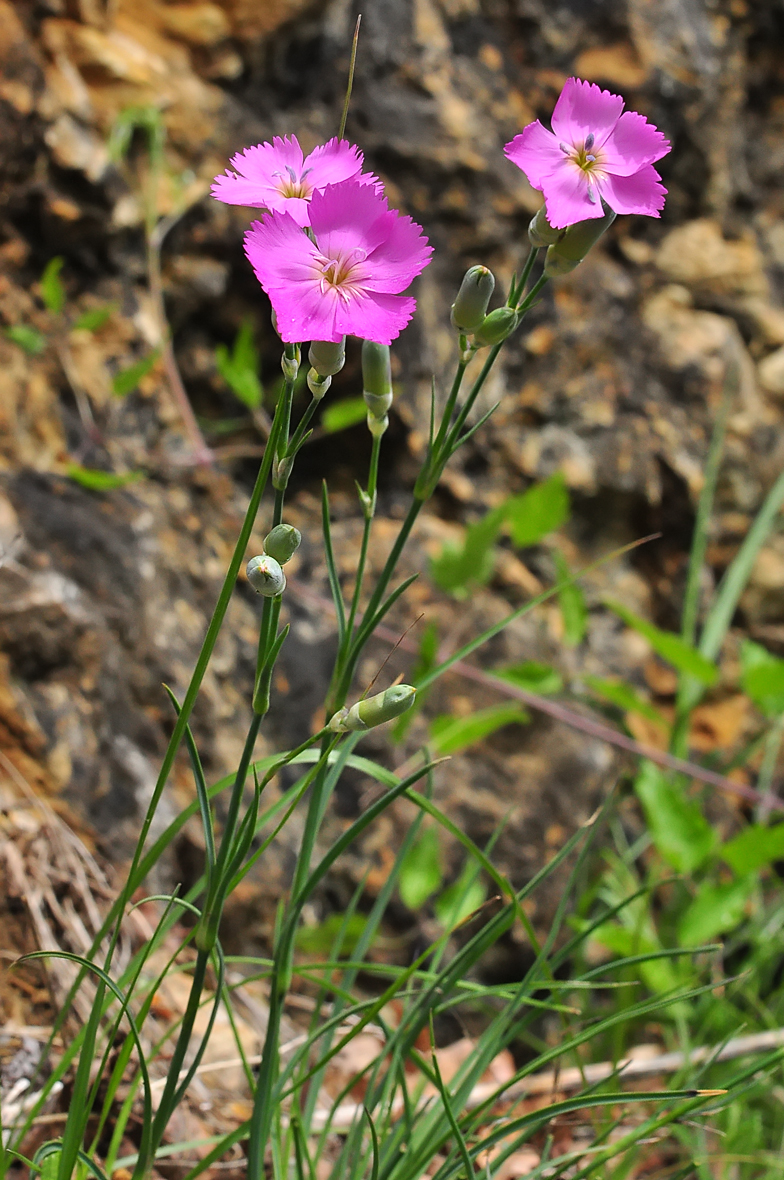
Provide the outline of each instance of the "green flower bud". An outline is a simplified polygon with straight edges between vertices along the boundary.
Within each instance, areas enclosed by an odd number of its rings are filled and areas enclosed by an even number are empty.
[[[287,488],[290,475],[293,468],[295,457],[294,455],[288,455],[273,460],[272,471],[272,481],[273,487],[277,490],[284,490]]]
[[[383,692],[359,702],[349,708],[344,708],[338,711],[329,722],[329,728],[336,732],[360,731],[369,729],[394,719],[409,709],[413,705],[416,695],[416,689],[409,685],[400,684],[389,688]]]
[[[575,269],[616,218],[616,213],[603,204],[604,216],[600,218],[589,219],[576,223],[565,230],[562,238],[548,249],[545,262],[544,274],[548,277],[559,277],[569,273]]]
[[[299,369],[301,356],[299,345],[286,345],[287,349],[292,349],[291,355],[287,355],[285,351],[281,359],[281,367],[286,381],[292,382],[296,379]]]
[[[489,269],[480,265],[470,267],[464,276],[456,299],[451,310],[451,323],[460,333],[473,333],[486,317],[487,308],[495,286],[495,278]]]
[[[311,341],[308,357],[311,366],[320,376],[325,377],[335,375],[343,368],[345,361],[345,336],[337,343],[326,341]]]
[[[321,377],[314,368],[309,368],[306,378],[308,387],[314,400],[319,400],[327,393],[332,381],[332,376]]]
[[[528,230],[529,239],[532,245],[537,248],[551,245],[557,242],[564,233],[564,229],[556,229],[549,224],[546,214],[546,206],[542,205],[530,223]]]
[[[517,325],[518,319],[515,309],[507,306],[497,309],[488,315],[474,333],[474,338],[477,344],[486,346],[499,344],[507,338]]]
[[[367,416],[367,425],[370,432],[373,437],[381,437],[387,429],[389,425],[389,419],[386,414],[380,417],[369,412]]]
[[[273,528],[264,539],[264,552],[282,566],[290,560],[301,544],[301,532],[293,526],[282,523]]]
[[[392,393],[391,361],[390,347],[373,341],[364,340],[362,346],[362,365],[363,389],[366,394],[378,396],[385,396]]]
[[[286,586],[286,579],[280,564],[272,557],[266,554],[254,557],[248,562],[246,569],[248,580],[255,591],[266,597],[274,597],[283,593]]]
[[[390,350],[388,346],[363,340],[362,354],[363,396],[369,412],[368,423],[370,427],[370,418],[384,419],[393,402],[393,393],[391,373]]]

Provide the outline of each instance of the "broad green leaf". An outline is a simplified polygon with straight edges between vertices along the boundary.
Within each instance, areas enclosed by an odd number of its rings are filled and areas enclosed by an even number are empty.
[[[303,925],[298,930],[296,938],[297,950],[307,955],[329,957],[337,937],[343,932],[341,953],[345,957],[352,957],[354,950],[365,931],[367,920],[364,915],[357,913],[350,916],[344,929],[344,915],[340,913],[332,913],[321,923],[311,926]]]
[[[358,424],[366,418],[367,412],[367,407],[362,397],[353,397],[336,401],[325,408],[321,416],[321,425],[325,432],[334,433]]]
[[[535,545],[547,535],[565,523],[570,514],[570,499],[563,475],[558,472],[546,480],[529,488],[526,492],[506,500],[505,515],[513,544],[522,548]]]
[[[707,686],[715,683],[718,677],[718,670],[714,664],[678,635],[660,629],[619,603],[605,599],[605,605],[621,618],[626,624],[644,637],[659,656],[679,670],[693,676]]]
[[[742,920],[746,904],[754,885],[753,878],[745,878],[728,884],[702,884],[697,895],[681,917],[678,928],[679,940],[682,946],[698,945],[710,941],[720,934],[732,932]]]
[[[254,342],[252,320],[245,319],[237,334],[231,351],[224,345],[219,345],[215,350],[216,365],[220,374],[241,402],[252,410],[259,407],[263,398],[263,388],[258,375],[259,367],[259,356]]]
[[[716,834],[705,818],[698,804],[687,798],[681,788],[673,784],[657,766],[648,761],[643,761],[635,781],[635,791],[643,807],[653,841],[661,856],[679,872],[690,873],[700,866],[713,851],[716,841]]]
[[[7,338],[31,355],[37,355],[45,349],[47,342],[45,337],[33,327],[19,324],[4,328],[4,333]]]
[[[108,322],[116,310],[115,306],[111,305],[104,305],[106,306],[90,309],[84,312],[77,318],[71,326],[71,331],[81,330],[91,332],[97,331]]]
[[[431,577],[439,588],[460,598],[466,598],[471,588],[485,585],[492,576],[495,564],[494,544],[502,526],[504,509],[501,505],[467,528],[462,546],[451,543],[446,544],[439,555],[430,562]]]
[[[784,822],[768,828],[757,824],[749,826],[720,849],[720,855],[739,877],[756,872],[767,865],[779,860],[784,860]]]
[[[119,397],[126,396],[136,389],[139,383],[154,367],[160,355],[160,349],[155,349],[144,358],[127,368],[117,373],[114,378],[112,384],[113,393]]]
[[[51,259],[47,265],[40,280],[41,296],[46,308],[57,315],[62,311],[66,301],[66,293],[60,278],[60,272],[64,264],[64,259],[61,255]]]
[[[464,718],[451,715],[443,715],[434,719],[430,728],[430,749],[434,757],[454,754],[487,737],[504,726],[513,723],[524,724],[529,721],[529,714],[515,702],[507,702],[478,710]]]
[[[486,894],[486,888],[480,879],[465,881],[463,873],[460,878],[441,893],[434,903],[434,910],[439,922],[445,927],[451,929],[455,928],[483,904]]]
[[[563,688],[563,679],[556,669],[551,666],[534,661],[526,661],[521,663],[494,669],[492,673],[495,677],[528,691],[544,695],[561,692]]]
[[[588,623],[588,613],[583,593],[578,583],[572,583],[562,587],[558,592],[558,598],[564,629],[563,640],[566,645],[572,647],[578,646],[584,639]],[[570,571],[561,552],[555,549],[554,558],[559,582],[564,582],[570,575]]]
[[[762,646],[749,640],[744,640],[741,645],[741,657],[742,671],[741,682],[743,689],[757,707],[769,717],[779,716],[784,710],[784,660],[773,655]]]
[[[141,471],[135,471],[124,474],[116,474],[97,469],[88,468],[75,464],[69,464],[66,469],[66,473],[70,479],[91,490],[104,491],[115,489],[145,478],[145,473]]]
[[[440,842],[435,828],[425,827],[402,860],[399,871],[398,886],[401,898],[408,908],[415,911],[440,887],[443,879]]]
[[[630,686],[621,681],[597,678],[592,676],[583,676],[583,683],[596,695],[608,701],[624,711],[637,713],[658,725],[668,730],[669,724],[659,711],[640,695]]]
[[[613,923],[608,923],[597,928],[592,934],[591,938],[618,956],[624,958],[649,953],[653,955],[661,949],[660,943],[653,936]],[[648,989],[655,993],[669,992],[678,986],[679,979],[672,962],[666,959],[653,959],[634,965],[639,974]]]

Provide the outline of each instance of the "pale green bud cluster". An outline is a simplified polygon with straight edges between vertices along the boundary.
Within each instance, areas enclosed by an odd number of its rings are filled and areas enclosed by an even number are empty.
[[[528,231],[530,241],[535,248],[548,247],[545,260],[544,275],[549,278],[561,277],[574,270],[613,222],[617,214],[602,201],[603,217],[583,220],[565,229],[556,229],[548,223],[545,206],[541,207],[530,223]]]
[[[246,569],[248,581],[256,592],[265,597],[276,597],[284,592],[286,585],[286,578],[279,562],[267,554],[252,557],[248,563]]]
[[[389,424],[388,411],[392,404],[393,394],[391,371],[391,359],[389,346],[366,340],[362,344],[363,397],[367,408],[367,424],[372,436],[377,437],[383,434]]]
[[[393,686],[376,695],[360,701],[349,708],[344,708],[338,711],[329,722],[329,728],[335,732],[343,732],[364,731],[394,719],[412,707],[416,696],[416,688],[402,684]]]
[[[264,552],[282,566],[290,560],[301,544],[301,532],[292,525],[281,523],[273,528],[264,539]]]
[[[517,312],[512,307],[501,307],[488,314],[487,308],[495,286],[495,278],[487,267],[478,265],[470,268],[464,276],[457,298],[452,306],[451,321],[460,334],[461,359],[466,363],[478,347],[498,345],[507,338],[518,324]],[[474,338],[470,344],[467,339],[468,335]]]

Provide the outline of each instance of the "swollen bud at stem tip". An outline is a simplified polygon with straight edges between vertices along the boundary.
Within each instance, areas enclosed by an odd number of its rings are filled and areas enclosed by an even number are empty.
[[[363,395],[368,411],[369,417],[384,419],[393,401],[393,391],[391,373],[391,360],[389,346],[366,340],[362,344]]]
[[[465,274],[456,299],[451,310],[451,320],[453,327],[462,333],[473,333],[486,317],[487,308],[495,286],[495,278],[489,269],[479,264],[470,268]]]
[[[336,374],[343,368],[345,361],[345,336],[338,344],[330,341],[311,341],[308,357],[311,366],[320,377],[330,377]]]
[[[416,695],[416,688],[402,684],[390,687],[383,692],[359,702],[349,708],[344,708],[338,711],[329,722],[329,728],[335,732],[364,731],[394,719],[409,709],[413,705]]]
[[[532,246],[539,248],[556,243],[563,235],[565,231],[561,229],[556,229],[549,224],[546,214],[546,208],[543,204],[529,224],[528,235]]]
[[[265,597],[274,597],[283,593],[286,586],[286,579],[280,564],[273,558],[267,554],[254,557],[248,562],[246,569],[248,580],[255,591]]]
[[[544,275],[549,278],[560,277],[574,270],[613,222],[616,216],[615,212],[603,204],[604,216],[600,218],[588,219],[574,224],[566,229],[558,242],[548,248],[545,261]]]
[[[301,532],[293,526],[282,523],[273,528],[264,539],[264,550],[266,554],[277,562],[281,566],[287,563],[298,549],[301,543]]]
[[[517,325],[518,319],[515,309],[507,306],[495,310],[486,317],[474,333],[475,343],[484,346],[499,344],[507,338]]]

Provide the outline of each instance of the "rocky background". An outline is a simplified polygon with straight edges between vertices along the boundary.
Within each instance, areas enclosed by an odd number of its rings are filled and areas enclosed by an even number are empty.
[[[709,554],[714,577],[728,564],[781,465],[784,376],[784,10],[779,0],[459,0],[177,0],[0,0],[0,322],[30,326],[44,339],[36,354],[0,334],[0,770],[69,810],[116,860],[127,856],[172,720],[160,682],[183,692],[227,562],[263,438],[263,414],[253,423],[218,374],[214,353],[251,316],[268,387],[277,379],[278,353],[265,301],[240,250],[249,212],[212,203],[207,185],[237,149],[277,134],[296,133],[307,150],[337,132],[354,21],[363,9],[357,75],[347,131],[385,182],[391,202],[423,223],[437,251],[418,286],[419,315],[394,348],[400,388],[386,447],[374,561],[382,561],[422,456],[431,373],[442,386],[455,356],[447,311],[465,266],[481,260],[504,282],[525,255],[525,228],[540,199],[502,153],[503,144],[535,117],[548,118],[564,80],[572,72],[621,93],[670,137],[674,150],[659,166],[670,193],[662,221],[624,217],[574,275],[547,290],[488,383],[484,404],[502,400],[494,419],[448,472],[406,558],[412,571],[491,504],[560,469],[572,492],[575,516],[559,543],[572,563],[656,530],[662,539],[588,579],[591,627],[580,651],[563,651],[555,607],[525,617],[484,653],[483,663],[535,659],[557,663],[568,680],[582,671],[630,677],[667,704],[672,678],[600,603],[607,592],[664,626],[675,628],[696,496],[727,364],[741,368]],[[509,728],[439,772],[435,796],[477,839],[507,820],[497,851],[501,867],[522,882],[592,809],[620,769],[612,748],[544,718]],[[312,443],[300,460],[289,517],[306,534],[288,595],[292,632],[282,665],[269,739],[292,744],[316,725],[333,644],[318,526],[319,481],[330,480],[338,552],[348,577],[361,526],[352,481],[365,475],[368,435],[363,425]],[[211,778],[232,769],[244,738],[255,649],[256,596],[239,587],[193,723]],[[124,162],[106,146],[119,117],[152,107],[160,110],[167,138],[154,204],[165,225],[161,283],[179,371],[214,457],[198,464],[178,406],[176,373],[165,353],[125,398],[114,396],[113,377],[161,345],[160,291],[148,281],[144,226],[150,160],[138,132]],[[420,612],[439,622],[441,643],[453,648],[553,579],[551,552],[503,552],[491,587],[457,606],[423,578],[391,625],[401,630]],[[736,624],[777,652],[784,650],[784,537],[775,537],[761,554]],[[276,897],[285,886],[297,840],[296,823],[234,905],[234,929],[263,940]],[[324,899],[328,910],[368,868],[373,890],[409,817],[403,806],[377,826]],[[726,749],[741,738],[746,718],[733,691],[732,643],[723,682],[705,714],[701,749]],[[447,677],[430,710],[463,712],[498,699],[459,677]],[[38,283],[47,261],[59,254],[69,302],[59,318],[44,308]],[[330,823],[335,831],[357,813],[369,786],[357,775],[341,787]],[[187,882],[199,868],[199,836],[194,828],[166,872]],[[426,731],[419,720],[402,750],[370,737],[366,751],[399,766]],[[71,464],[120,476],[114,489],[94,491],[67,476]],[[165,819],[192,794],[187,764],[180,764],[168,791]],[[358,354],[352,349],[332,397],[358,393]],[[71,330],[79,314],[109,303],[114,313],[97,331]],[[379,642],[360,671],[364,685],[389,649]],[[389,674],[411,664],[398,652]]]

